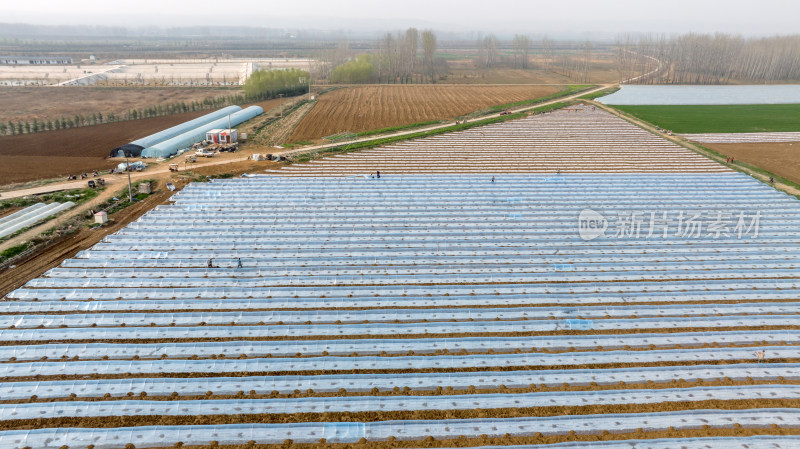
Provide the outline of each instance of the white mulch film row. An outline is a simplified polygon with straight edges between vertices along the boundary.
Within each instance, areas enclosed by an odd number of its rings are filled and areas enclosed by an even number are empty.
[[[0,420],[35,419],[46,416],[53,417],[157,416],[183,416],[265,414],[280,414],[341,412],[462,410],[549,407],[555,406],[574,407],[595,405],[648,404],[691,401],[730,400],[753,401],[775,399],[800,399],[800,387],[795,385],[747,385],[741,386],[706,387],[648,390],[619,390],[502,394],[475,394],[431,396],[367,396],[252,399],[184,400],[161,401],[157,400],[79,401],[0,404]]]
[[[690,140],[702,143],[773,143],[796,142],[800,142],[800,132],[766,132],[762,133],[707,133],[683,134],[682,136]]]
[[[661,383],[682,380],[722,381],[728,379],[741,381],[748,379],[777,382],[780,377],[791,380],[800,380],[796,364],[737,364],[719,366],[713,365],[650,367],[612,369],[593,369],[516,371],[504,372],[498,371],[434,373],[350,374],[336,375],[268,376],[190,378],[131,378],[88,380],[7,382],[0,385],[0,396],[5,400],[25,400],[35,395],[39,398],[64,398],[73,394],[82,398],[98,398],[108,394],[115,398],[145,392],[149,396],[170,396],[174,393],[185,396],[204,396],[209,390],[217,395],[235,395],[240,392],[266,395],[276,391],[281,394],[290,394],[296,391],[337,392],[342,388],[350,392],[368,392],[376,388],[381,391],[407,387],[419,392],[451,387],[457,389],[479,388],[494,389],[504,386],[508,388],[528,388],[532,385],[554,387],[566,383],[572,386],[601,385],[654,382]],[[641,390],[651,394],[654,390]]]
[[[254,176],[195,184],[102,242],[8,295],[0,319],[1,420],[77,417],[406,411],[628,404],[797,398],[798,334],[800,204],[794,199],[598,111],[562,112],[280,169],[286,177]],[[800,423],[796,409],[754,409],[462,420],[167,426],[99,429],[53,428],[0,431],[0,447],[120,446],[153,447],[195,443],[302,442],[441,438],[464,436],[593,433],[712,426],[793,427]],[[699,237],[657,233],[641,238],[605,236],[588,242],[579,238],[577,217],[585,207],[605,214],[612,223],[629,211],[705,216],[703,232]],[[704,231],[720,213],[751,215],[760,212],[759,235],[713,237]],[[319,393],[347,392],[337,397],[164,400],[119,400],[129,395],[184,396],[290,393],[310,390]],[[606,390],[433,395],[436,388],[481,389],[581,386],[595,382]],[[456,173],[477,166],[537,171],[542,174],[474,175],[407,175],[400,170]],[[791,445],[795,440],[713,439],[723,447],[751,444]],[[679,381],[756,381],[756,385],[676,387]],[[397,387],[432,393],[424,395],[363,395]],[[671,388],[628,389],[620,384],[667,383]],[[383,178],[323,176],[361,175],[383,169]],[[593,164],[605,174],[575,174]],[[762,349],[767,363],[758,363],[754,352]],[[519,332],[546,332],[554,335],[519,336]],[[686,448],[705,440],[681,439]],[[57,402],[27,401],[33,396]]]
[[[55,202],[50,204],[38,203],[1,219],[0,220],[0,238],[6,237],[43,220],[51,216],[73,207],[76,204],[72,202],[59,203]]]
[[[746,428],[763,428],[775,423],[787,428],[800,428],[800,412],[795,409],[752,409],[735,411],[715,410],[701,410],[655,413],[644,416],[637,414],[616,414],[495,419],[431,420],[427,421],[339,422],[274,424],[248,424],[193,426],[148,426],[121,428],[55,428],[0,431],[0,445],[16,448],[27,446],[56,449],[66,444],[80,447],[92,444],[98,449],[113,449],[130,442],[137,447],[168,447],[179,441],[187,445],[206,444],[214,440],[221,444],[238,444],[249,441],[265,444],[283,443],[287,438],[299,443],[315,443],[324,438],[329,442],[353,443],[364,437],[368,441],[385,441],[392,437],[402,440],[414,440],[432,436],[437,439],[456,438],[460,436],[530,436],[540,433],[544,435],[562,435],[570,432],[599,434],[603,429],[613,433],[632,432],[639,430],[665,430],[673,426],[676,430],[700,429],[707,425],[711,428],[732,428],[736,423]],[[786,437],[782,444],[793,447],[794,437]]]
[[[369,336],[416,335],[532,332],[549,332],[569,330],[588,331],[623,331],[657,329],[681,329],[694,328],[715,329],[736,327],[795,326],[798,322],[798,317],[793,315],[754,315],[717,318],[718,317],[603,319],[588,320],[583,319],[502,321],[439,322],[417,323],[382,323],[327,325],[282,325],[266,326],[262,325],[171,327],[148,326],[144,327],[13,329],[0,330],[0,342],[31,341],[110,340],[206,339],[229,338],[271,338],[328,337],[360,335]]]
[[[262,341],[238,340],[219,342],[208,341],[194,342],[122,343],[101,343],[25,344],[0,346],[0,361],[31,361],[69,359],[93,360],[105,357],[118,360],[139,359],[181,358],[223,356],[229,358],[247,357],[254,358],[270,355],[276,357],[336,355],[372,356],[382,354],[405,355],[412,351],[416,354],[431,354],[445,350],[455,353],[463,351],[480,353],[491,351],[513,352],[518,351],[590,351],[652,348],[662,349],[677,346],[689,348],[711,345],[734,346],[771,346],[790,345],[800,347],[800,331],[794,330],[751,331],[679,332],[666,334],[650,333],[602,335],[566,335],[486,338],[478,337],[391,339],[387,338],[372,339],[296,340]]]
[[[751,290],[720,290],[682,291],[678,294],[653,292],[646,294],[591,294],[579,295],[570,293],[446,296],[392,297],[286,298],[249,298],[245,299],[228,296],[224,299],[209,294],[208,299],[172,299],[174,290],[150,292],[148,299],[128,300],[117,299],[121,290],[92,291],[93,300],[72,293],[69,299],[6,302],[3,309],[8,313],[99,312],[169,311],[216,310],[255,310],[308,309],[321,311],[335,309],[359,308],[407,308],[411,307],[438,308],[448,305],[453,307],[500,306],[518,306],[525,307],[541,304],[562,303],[584,307],[601,307],[605,304],[659,302],[711,303],[723,300],[748,301],[767,300],[794,300],[798,295],[792,291],[774,291],[769,294]],[[195,290],[195,296],[205,296],[205,292]]]
[[[499,319],[503,320],[584,319],[596,319],[612,317],[641,317],[723,315],[791,315],[800,313],[800,303],[792,302],[774,303],[681,305],[650,306],[636,305],[625,306],[573,307],[535,307],[456,309],[409,309],[268,311],[248,312],[244,311],[224,312],[114,313],[69,314],[65,315],[44,314],[40,315],[0,315],[0,328],[13,327],[17,328],[86,327],[96,326],[105,327],[153,325],[158,326],[170,326],[226,325],[233,323],[237,325],[271,324],[281,322],[287,324],[300,324],[308,322],[315,324],[379,322],[415,321],[484,320]]]
[[[335,357],[331,356],[299,358],[295,357],[274,358],[191,360],[115,360],[67,361],[7,363],[0,364],[0,378],[23,378],[35,375],[47,376],[117,375],[139,375],[200,373],[224,373],[259,372],[294,373],[325,371],[388,370],[403,370],[482,369],[512,367],[551,367],[608,364],[657,364],[733,362],[744,360],[755,360],[754,350],[765,350],[766,360],[795,359],[800,353],[797,347],[773,346],[766,345],[755,348],[723,348],[635,351],[599,351],[550,354],[481,354],[473,355],[364,357]]]

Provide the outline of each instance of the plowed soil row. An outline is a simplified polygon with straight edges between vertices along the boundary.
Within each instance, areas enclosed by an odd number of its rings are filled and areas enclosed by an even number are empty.
[[[800,400],[776,399],[759,399],[757,400],[735,400],[727,401],[719,400],[668,402],[655,404],[637,404],[570,406],[459,410],[368,412],[337,412],[282,414],[257,414],[178,416],[159,415],[149,416],[126,416],[50,418],[0,421],[0,430],[63,427],[83,427],[100,428],[146,426],[207,425],[254,423],[340,422],[372,422],[396,420],[430,420],[539,417],[597,414],[653,413],[705,409],[730,410],[739,410],[765,408],[800,408]]]
[[[144,392],[132,391],[125,396],[93,397],[71,396],[41,399],[35,396],[25,400],[0,400],[3,404],[36,403],[44,403],[68,401],[103,402],[129,400],[170,401],[242,399],[290,399],[316,397],[321,397],[410,396],[451,396],[481,394],[515,394],[561,392],[611,391],[623,388],[627,390],[657,390],[662,389],[725,386],[770,385],[777,383],[769,380],[750,380],[738,381],[730,379],[697,382],[682,379],[662,382],[582,385],[570,385],[566,382],[560,386],[552,386],[531,384],[528,388],[476,388],[472,386],[466,388],[440,387],[436,389],[414,389],[407,387],[399,388],[395,390],[351,391],[325,392],[316,392],[312,390],[299,391],[289,394],[281,394],[275,391],[269,394],[260,394],[252,390],[248,392],[241,391],[234,395],[217,395],[210,391],[204,395],[182,395],[175,393],[170,396],[151,396]],[[792,380],[781,380],[780,385],[800,385],[800,381]]]
[[[103,375],[94,374],[78,375],[61,375],[47,376],[39,375],[23,377],[0,378],[0,382],[39,381],[56,380],[87,380],[110,379],[147,378],[153,377],[166,378],[199,378],[222,377],[277,376],[308,376],[354,374],[389,374],[412,373],[449,373],[491,371],[505,372],[509,371],[528,370],[532,371],[541,370],[603,369],[653,367],[712,365],[727,365],[753,363],[755,359],[741,359],[737,360],[709,360],[658,362],[634,363],[614,363],[571,365],[539,365],[531,366],[527,365],[494,367],[421,369],[381,369],[359,370],[314,370],[285,372],[281,371],[233,372],[215,372],[211,373],[197,372],[169,373],[150,373],[140,374],[126,373]],[[796,358],[769,358],[768,363],[799,363],[800,359]]]
[[[357,132],[435,120],[451,119],[493,106],[537,98],[552,94],[559,90],[557,86],[517,85],[501,86],[459,85],[382,85],[344,88],[321,95],[313,109],[306,115],[287,140],[293,142],[318,139],[345,131]]]

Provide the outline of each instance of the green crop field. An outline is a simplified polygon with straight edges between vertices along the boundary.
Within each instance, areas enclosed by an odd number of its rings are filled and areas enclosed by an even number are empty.
[[[665,129],[681,134],[692,133],[770,132],[800,131],[800,104],[778,104],[776,105],[629,105],[613,107]]]

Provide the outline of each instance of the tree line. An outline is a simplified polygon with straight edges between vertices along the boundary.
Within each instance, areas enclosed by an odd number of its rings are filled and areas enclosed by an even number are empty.
[[[175,114],[221,108],[230,105],[242,103],[248,100],[242,94],[237,95],[230,95],[187,102],[183,101],[142,108],[131,109],[121,114],[96,112],[45,120],[38,119],[0,122],[0,136],[8,136],[82,127],[124,121],[171,115]]]
[[[249,99],[256,99],[261,100],[275,98],[281,95],[291,96],[301,94],[308,90],[308,85],[311,82],[309,72],[298,69],[283,69],[268,70],[260,69],[253,72],[245,82],[243,89],[245,97]]]
[[[243,94],[228,95],[187,102],[184,101],[157,105],[144,108],[134,108],[120,114],[96,112],[45,120],[38,119],[0,122],[0,136],[18,135],[72,128],[171,115],[175,114],[221,108],[226,106],[266,100],[276,98],[280,95],[293,96],[305,93],[308,89],[307,85],[310,81],[308,72],[295,69],[287,70],[258,70],[246,81]]]
[[[439,75],[446,72],[446,62],[441,58],[436,57],[438,42],[436,35],[432,30],[419,31],[415,28],[409,28],[405,32],[387,33],[379,39],[376,51],[352,56],[347,41],[341,41],[334,50],[322,55],[329,69],[322,68],[322,73],[327,74],[330,83],[403,83],[426,82],[434,83]]]
[[[765,83],[800,80],[800,35],[752,38],[720,33],[712,35],[690,33],[672,37],[660,36],[642,36],[635,40],[629,34],[617,40],[616,63],[620,81],[640,76],[634,83],[696,84],[726,84],[733,81]],[[642,75],[657,71],[648,77]]]

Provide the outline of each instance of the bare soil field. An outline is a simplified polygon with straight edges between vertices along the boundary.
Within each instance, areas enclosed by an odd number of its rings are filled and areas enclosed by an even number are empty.
[[[100,112],[104,115],[111,113],[119,115],[129,110],[185,101],[201,101],[206,98],[215,98],[239,92],[230,89],[212,88],[122,88],[80,87],[76,86],[64,87],[0,87],[0,96],[3,100],[4,107],[0,110],[0,121],[4,122],[13,121],[50,120],[63,117],[71,117],[77,114],[90,114]]]
[[[575,80],[556,72],[542,69],[540,61],[536,63],[536,68],[525,70],[514,68],[504,68],[482,69],[477,68],[471,60],[448,61],[450,72],[444,82],[456,84],[578,84]],[[595,61],[590,76],[590,83],[597,84],[613,83],[618,81],[618,74],[609,61]]]
[[[112,123],[93,126],[13,136],[0,137],[0,185],[4,185],[40,179],[54,178],[114,167],[118,162],[106,158],[112,148],[211,112],[206,110],[160,117]],[[270,100],[256,104],[267,110],[277,106],[281,100]]]
[[[705,146],[726,156],[732,156],[737,160],[766,170],[796,183],[800,183],[800,142],[788,143],[756,143],[734,144],[702,144]]]
[[[560,91],[558,86],[524,85],[502,86],[409,85],[373,85],[340,89],[320,96],[316,105],[304,118],[287,140],[291,142],[317,139],[344,131],[357,132],[433,120],[450,119],[492,106],[537,98]]]

